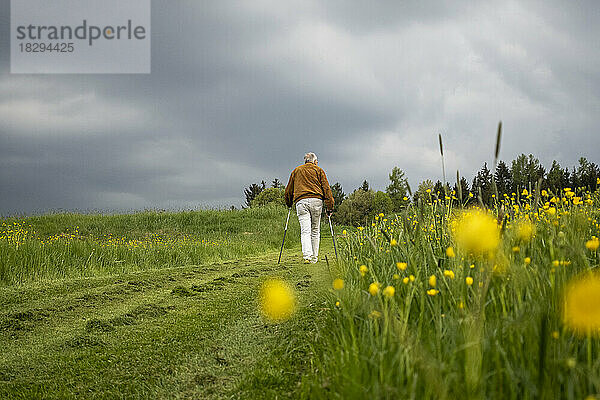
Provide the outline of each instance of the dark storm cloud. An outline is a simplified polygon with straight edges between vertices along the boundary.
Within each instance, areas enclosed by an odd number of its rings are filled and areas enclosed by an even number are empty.
[[[316,151],[332,182],[340,181],[348,193],[365,179],[381,190],[393,165],[405,170],[414,187],[421,179],[442,177],[436,135],[442,131],[446,149],[446,169],[470,175],[491,158],[497,121],[502,118],[506,127],[501,157],[510,160],[521,152],[537,154],[546,165],[555,158],[570,166],[582,155],[597,161],[593,131],[600,121],[598,20],[598,7],[592,2],[559,3],[541,2],[474,3],[470,2],[382,2],[366,5],[343,2],[258,2],[245,3],[177,1],[152,3],[152,75],[9,75],[8,1],[0,5],[0,186],[0,213],[43,211],[50,209],[136,209],[154,207],[226,206],[243,202],[242,188],[253,182],[278,178],[284,182],[305,151]]]

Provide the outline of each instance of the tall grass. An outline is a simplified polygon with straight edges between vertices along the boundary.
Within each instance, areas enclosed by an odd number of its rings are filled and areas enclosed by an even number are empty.
[[[280,207],[262,207],[230,211],[144,212],[125,215],[108,215],[52,214],[21,219],[17,218],[4,219],[0,221],[0,285],[18,284],[40,280],[104,275],[130,271],[153,269],[204,263],[241,257],[277,249],[280,244],[287,209]],[[298,223],[291,217],[289,232],[286,239],[288,247],[298,243]]]
[[[344,260],[339,272],[346,286],[338,291],[332,289],[327,301],[330,312],[324,320],[318,339],[311,344],[316,360],[303,383],[303,394],[309,398],[513,398],[581,398],[600,393],[600,341],[592,336],[580,338],[562,323],[563,294],[566,283],[574,277],[595,270],[599,264],[598,252],[586,249],[586,243],[593,235],[600,236],[598,203],[572,191],[554,195],[543,191],[539,198],[530,194],[505,197],[491,214],[499,218],[501,241],[493,255],[477,255],[460,248],[453,233],[463,211],[453,209],[452,200],[445,205],[433,197],[421,207],[411,207],[401,214],[387,218],[377,215],[371,226],[348,232],[339,240]],[[535,227],[532,238],[521,226],[530,220]],[[392,297],[383,295],[383,289],[390,286],[396,290]],[[508,211],[504,217],[498,215],[500,207]],[[379,290],[373,290],[373,283],[379,284]]]

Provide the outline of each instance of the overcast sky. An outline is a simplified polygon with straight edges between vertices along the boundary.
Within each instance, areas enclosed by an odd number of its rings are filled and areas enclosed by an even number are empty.
[[[483,163],[492,161],[497,122],[503,120],[504,133],[500,158],[509,161],[521,153],[534,153],[547,168],[554,158],[564,166],[574,166],[581,155],[600,162],[600,5],[597,1],[413,2],[349,2],[345,0],[311,1],[152,1],[152,73],[148,75],[11,75],[9,53],[9,0],[0,1],[0,214],[44,212],[50,210],[134,210],[148,208],[182,208],[242,205],[244,187],[261,180],[286,180],[308,150],[316,153],[332,184],[339,181],[348,194],[366,178],[375,189],[385,190],[390,170],[396,165],[405,171],[413,188],[423,179],[442,179],[437,133],[444,135],[447,176],[454,177],[458,168],[470,180]]]

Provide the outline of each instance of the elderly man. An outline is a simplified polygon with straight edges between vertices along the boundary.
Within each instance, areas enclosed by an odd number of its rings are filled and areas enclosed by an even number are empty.
[[[294,203],[296,204],[296,210],[301,229],[301,241],[303,257],[305,263],[316,263],[318,258],[320,235],[320,221],[324,201],[329,216],[333,211],[334,201],[330,187],[324,170],[318,166],[317,156],[313,153],[307,153],[304,157],[304,164],[299,166],[292,171],[288,184],[285,190],[285,199],[287,206],[291,208]]]

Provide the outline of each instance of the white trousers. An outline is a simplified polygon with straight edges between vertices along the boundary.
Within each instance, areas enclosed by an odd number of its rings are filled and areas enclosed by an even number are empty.
[[[304,259],[316,262],[318,258],[320,235],[320,223],[323,205],[323,200],[316,198],[307,198],[299,200],[296,204],[296,209],[301,231],[301,241],[303,257]]]

